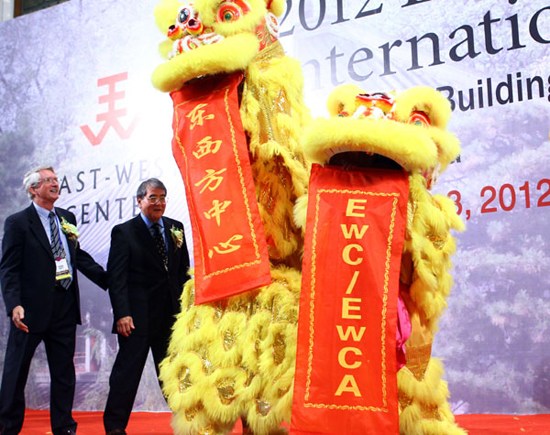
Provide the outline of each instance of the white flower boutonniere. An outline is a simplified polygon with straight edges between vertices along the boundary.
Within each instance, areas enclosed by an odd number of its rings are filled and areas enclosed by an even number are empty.
[[[70,223],[63,217],[61,219],[61,228],[63,232],[67,237],[70,241],[77,242],[79,235],[79,234],[78,230],[76,226]]]
[[[170,229],[170,232],[172,239],[174,243],[178,249],[182,247],[184,238],[184,235],[182,230],[174,226]]]

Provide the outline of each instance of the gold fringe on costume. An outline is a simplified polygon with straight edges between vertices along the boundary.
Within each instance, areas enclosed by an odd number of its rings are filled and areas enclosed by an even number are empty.
[[[410,283],[410,295],[412,304],[407,305],[410,314],[418,314],[422,325],[428,328],[431,333],[435,333],[437,328],[437,322],[447,305],[446,300],[449,295],[453,282],[452,277],[449,272],[451,268],[451,255],[455,252],[456,246],[451,230],[460,231],[465,227],[456,213],[455,205],[449,198],[438,195],[432,196],[426,188],[424,178],[420,175],[416,174],[409,177],[410,193],[409,219],[404,249],[405,253],[410,253],[413,264],[413,275],[405,282]]]
[[[443,368],[439,360],[431,357],[421,380],[417,379],[411,370],[406,366],[399,371],[397,376],[399,391],[400,421],[400,434],[407,435],[463,435],[467,432],[457,426],[447,401],[449,394],[446,381],[442,380]],[[412,350],[407,347],[408,357]]]
[[[216,304],[194,305],[193,280],[187,282],[182,297],[182,312],[178,315],[169,347],[169,356],[162,362],[161,377],[168,402],[175,415],[173,426],[177,434],[224,433],[231,430],[238,418],[244,416],[253,432],[259,434],[269,433],[290,418],[294,364],[296,353],[296,330],[301,274],[297,271],[281,266],[272,270],[273,283],[257,291],[244,294]]]
[[[407,363],[398,373],[398,389],[400,409],[400,433],[409,435],[434,434],[464,434],[465,432],[455,424],[453,415],[447,402],[449,394],[446,382],[442,380],[443,366],[440,361],[431,357],[432,342],[437,329],[437,322],[447,305],[446,301],[452,286],[451,265],[450,256],[455,252],[455,242],[450,230],[463,230],[463,224],[456,214],[455,207],[450,199],[438,195],[432,196],[426,188],[424,178],[417,174],[409,177],[410,195],[407,231],[407,236],[405,241],[401,280],[410,285],[409,292],[401,295],[409,313],[412,325],[411,335],[406,344]]]
[[[278,42],[263,51],[247,70],[241,108],[241,116],[243,125],[249,136],[249,148],[251,153],[253,175],[256,182],[256,192],[266,235],[269,242],[269,254],[271,259],[289,265],[299,265],[302,246],[301,231],[295,226],[293,218],[293,207],[297,197],[305,193],[308,180],[308,171],[300,150],[298,139],[303,128],[309,120],[308,113],[301,99],[302,89],[300,66],[296,61],[285,56],[281,46]]]

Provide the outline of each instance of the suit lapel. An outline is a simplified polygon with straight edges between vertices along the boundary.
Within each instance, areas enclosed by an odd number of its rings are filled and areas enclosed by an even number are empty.
[[[39,216],[33,204],[31,204],[27,209],[27,214],[29,229],[35,236],[40,243],[42,247],[46,250],[53,259],[53,255],[50,243]]]

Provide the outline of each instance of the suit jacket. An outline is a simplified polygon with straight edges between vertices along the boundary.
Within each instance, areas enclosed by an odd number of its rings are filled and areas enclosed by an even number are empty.
[[[184,238],[181,248],[176,246],[170,232],[171,227],[175,227],[183,232],[183,223],[166,217],[162,217],[167,245],[168,271],[165,270],[161,257],[156,248],[154,240],[141,215],[135,217],[114,227],[111,234],[111,244],[108,261],[109,291],[114,317],[113,332],[116,332],[116,323],[118,319],[127,316],[132,316],[135,328],[134,334],[146,334],[153,325],[156,319],[150,319],[151,313],[155,311],[155,304],[159,304],[163,297],[169,297],[170,307],[166,315],[173,317],[179,312],[179,299],[182,292],[183,285],[188,278],[189,258]]]
[[[31,332],[43,332],[48,326],[52,315],[55,286],[55,262],[48,237],[45,232],[35,207],[32,203],[29,207],[8,217],[5,222],[4,229],[4,237],[2,243],[2,258],[0,262],[0,282],[8,316],[10,316],[13,308],[20,305],[25,309],[25,322]],[[68,240],[73,276],[71,285],[68,290],[74,293],[76,302],[75,317],[75,323],[81,324],[80,303],[77,270],[81,271],[93,282],[105,289],[107,285],[107,275],[103,268],[85,251],[81,249],[78,242]],[[59,218],[63,218],[71,224],[76,225],[76,219],[73,213],[55,206],[54,210]]]

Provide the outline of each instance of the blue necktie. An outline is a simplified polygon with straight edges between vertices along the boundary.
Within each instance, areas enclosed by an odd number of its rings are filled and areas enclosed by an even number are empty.
[[[55,216],[55,214],[52,210],[49,214],[49,220],[51,235],[51,247],[54,259],[63,258],[67,258],[62,244],[60,239],[60,235]],[[71,281],[68,277],[59,281],[59,284],[66,289],[68,289],[70,285]]]

